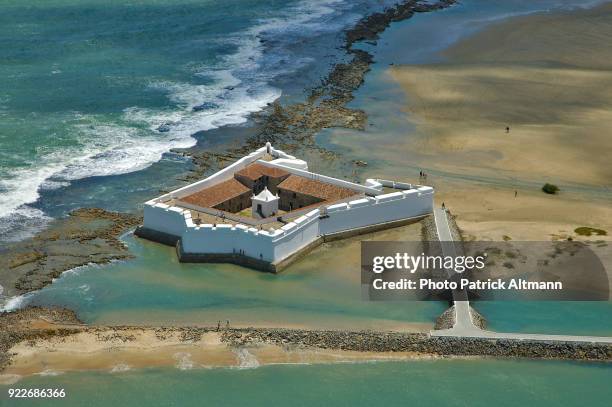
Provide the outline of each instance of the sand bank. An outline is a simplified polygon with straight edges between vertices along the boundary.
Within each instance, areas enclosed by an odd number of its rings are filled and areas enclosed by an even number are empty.
[[[612,347],[609,343],[584,341],[471,338],[433,336],[426,333],[407,333],[384,331],[335,331],[258,328],[236,329],[156,327],[88,327],[83,325],[42,322],[9,349],[10,361],[0,376],[3,383],[11,383],[26,375],[55,375],[74,370],[101,370],[113,373],[120,373],[134,368],[170,366],[184,370],[198,368],[252,368],[268,364],[292,364],[337,363],[427,359],[443,357],[512,357],[609,361],[612,357]],[[37,312],[49,312],[43,309]]]
[[[250,368],[268,364],[291,363],[322,363],[385,360],[403,360],[413,358],[430,357],[417,352],[406,351],[392,352],[359,351],[298,346],[287,343],[280,344],[262,341],[254,341],[239,347],[232,339],[239,332],[257,331],[257,327],[244,330],[234,327],[230,329],[213,327],[146,327],[130,326],[116,327],[90,326],[80,323],[72,312],[67,310],[51,310],[40,308],[29,308],[12,313],[5,314],[0,317],[2,332],[0,343],[2,347],[0,383],[9,383],[29,374],[52,375],[75,370],[101,370],[117,373],[138,368],[173,366],[180,369],[223,367]],[[316,332],[296,328],[296,332]]]
[[[407,93],[408,103],[405,108],[411,122],[416,123],[416,132],[392,145],[394,151],[416,151],[417,164],[441,176],[432,176],[425,182],[436,186],[438,200],[445,202],[458,217],[459,226],[473,238],[497,240],[505,236],[522,240],[546,240],[571,237],[581,239],[574,231],[579,226],[590,226],[605,229],[609,235],[596,237],[608,241],[612,232],[612,209],[609,204],[609,190],[612,179],[612,140],[609,135],[612,124],[612,50],[607,39],[612,35],[612,5],[608,4],[589,10],[539,14],[509,19],[460,42],[444,52],[446,60],[438,64],[415,66],[395,66],[388,71]],[[553,196],[543,194],[539,187],[545,182],[553,182],[561,187],[561,194]],[[390,153],[392,160],[401,160]]]
[[[291,363],[323,363],[380,360],[399,360],[419,357],[417,353],[407,352],[389,353],[348,351],[324,349],[304,349],[297,347],[263,344],[242,348],[233,348],[221,340],[222,332],[208,332],[197,338],[186,338],[180,335],[185,331],[170,331],[161,335],[159,330],[152,328],[127,328],[123,330],[102,328],[98,330],[82,332],[66,337],[53,337],[46,339],[22,342],[11,348],[12,361],[2,374],[10,377],[14,375],[23,376],[35,374],[48,374],[78,370],[101,370],[116,372],[139,368],[170,366],[182,369],[222,367],[248,368],[268,364]]]

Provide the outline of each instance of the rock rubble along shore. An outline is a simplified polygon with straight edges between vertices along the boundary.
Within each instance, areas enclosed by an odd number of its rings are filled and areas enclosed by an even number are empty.
[[[445,356],[480,356],[591,360],[612,361],[612,345],[607,344],[579,343],[556,341],[548,341],[439,337],[432,337],[425,333],[378,332],[370,331],[324,331],[281,329],[235,329],[226,331],[223,338],[234,346],[247,346],[259,343],[269,343],[279,345],[292,345],[328,349],[335,349],[368,352],[413,352]]]
[[[449,308],[437,318],[434,326],[434,330],[450,329],[454,326],[455,322],[455,310],[454,305]]]
[[[67,336],[80,331],[78,326],[82,323],[78,319],[73,311],[66,309],[49,309],[38,307],[29,307],[18,311],[0,314],[0,372],[10,361],[10,356],[9,351],[12,346],[23,341],[33,341],[37,339],[42,339],[50,337],[58,337]]]
[[[141,223],[141,217],[136,215],[107,211],[95,208],[73,210],[68,217],[54,221],[48,229],[42,231],[31,239],[9,245],[0,257],[0,284],[4,289],[3,296],[7,298],[40,289],[49,284],[64,271],[91,263],[106,263],[113,260],[129,258],[130,254],[118,238],[123,232]]]
[[[28,349],[35,349],[37,344],[47,343],[54,338],[60,338],[61,343],[78,343],[84,332],[95,339],[91,342],[80,342],[82,349],[112,349],[117,351],[126,346],[133,350],[142,345],[146,348],[147,343],[140,343],[138,338],[155,338],[156,346],[170,346],[196,344],[206,335],[215,334],[219,345],[223,345],[230,349],[253,348],[270,345],[297,350],[330,350],[383,353],[404,352],[437,356],[478,356],[534,358],[603,361],[612,361],[612,344],[584,342],[572,342],[549,340],[527,340],[457,337],[434,337],[427,333],[413,333],[386,331],[347,331],[300,329],[264,328],[172,327],[123,326],[90,326],[81,323],[72,311],[63,309],[48,309],[37,307],[31,307],[0,315],[0,371],[10,364],[14,355],[11,350],[14,346],[27,342]]]

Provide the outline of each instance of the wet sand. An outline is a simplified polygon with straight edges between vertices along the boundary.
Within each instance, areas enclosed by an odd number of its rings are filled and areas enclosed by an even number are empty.
[[[581,225],[602,228],[612,235],[612,209],[606,200],[564,191],[564,183],[586,185],[595,190],[612,180],[612,167],[607,163],[611,148],[607,131],[612,123],[612,74],[607,65],[611,51],[604,40],[610,21],[610,5],[594,11],[523,17],[496,26],[447,50],[448,62],[438,65],[392,68],[389,73],[406,89],[409,98],[408,113],[417,126],[417,137],[386,144],[380,151],[388,155],[389,168],[395,168],[403,159],[402,149],[418,150],[421,162],[440,172],[477,177],[498,177],[498,185],[460,181],[455,178],[431,178],[427,184],[435,184],[438,202],[444,201],[458,217],[458,222],[468,238],[498,240],[507,236],[515,240],[545,240],[577,237],[573,230]],[[136,367],[173,366],[184,369],[219,366],[250,367],[258,363],[320,363],[342,361],[426,357],[412,354],[291,349],[267,344],[241,351],[230,348],[221,342],[219,333],[210,332],[195,340],[186,342],[174,334],[161,339],[149,328],[131,328],[126,337],[112,337],[117,331],[100,328],[99,332],[87,331],[70,336],[20,342],[9,350],[14,353],[13,362],[3,373],[3,380],[36,373],[49,374],[71,370],[98,369],[118,372]],[[562,193],[556,196],[545,195],[532,185],[548,180],[560,185]],[[512,49],[517,40],[504,41],[520,22],[525,45]],[[504,130],[506,125],[512,126],[509,135]],[[506,58],[502,60],[493,53],[498,52]],[[596,238],[610,241],[610,235]],[[567,33],[557,38],[560,29]],[[550,50],[543,58],[542,49]]]
[[[612,3],[589,10],[538,14],[514,18],[492,26],[458,43],[444,52],[445,62],[429,65],[392,67],[388,72],[405,90],[408,102],[405,108],[411,122],[416,124],[416,132],[384,148],[393,162],[400,159],[399,151],[416,151],[417,164],[440,176],[432,176],[425,182],[436,186],[438,204],[445,202],[458,217],[458,224],[471,238],[495,240],[508,236],[516,240],[548,240],[560,238],[591,239],[579,236],[573,231],[579,226],[589,226],[606,230],[609,235],[596,238],[609,241],[612,233],[612,208],[609,203],[612,168],[609,159],[612,155],[612,143],[609,132],[612,127],[612,49],[608,40],[612,35]],[[561,187],[561,194],[545,195],[540,189],[546,181]]]
[[[7,350],[10,360],[0,372],[0,384],[10,384],[22,377],[32,375],[56,375],[64,372],[86,370],[101,370],[113,373],[120,373],[132,369],[158,367],[174,367],[181,369],[225,367],[242,368],[251,368],[266,364],[305,363],[331,363],[361,361],[401,360],[434,357],[414,352],[386,352],[341,350],[306,347],[288,344],[279,345],[257,341],[239,346],[227,338],[237,327],[232,326],[232,332],[222,328],[172,327],[114,327],[82,325],[69,310],[52,311],[43,309],[31,309],[3,316],[2,326],[5,331],[12,332],[17,339]]]
[[[181,369],[225,367],[250,368],[268,364],[297,363],[332,363],[358,361],[397,360],[431,357],[410,352],[364,352],[292,347],[283,347],[267,344],[261,344],[253,347],[233,348],[221,341],[221,333],[215,332],[206,333],[199,339],[191,341],[184,341],[177,332],[162,338],[157,337],[154,328],[134,328],[118,333],[114,330],[94,332],[83,332],[67,337],[54,337],[44,340],[20,342],[9,351],[13,354],[11,364],[0,374],[0,382],[12,380],[16,377],[37,374],[49,375],[78,370],[102,370],[116,373],[132,369],[156,367],[174,367]]]

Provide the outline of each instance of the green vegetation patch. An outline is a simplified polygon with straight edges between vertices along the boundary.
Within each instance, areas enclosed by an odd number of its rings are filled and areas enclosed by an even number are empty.
[[[581,236],[589,236],[593,235],[602,236],[608,235],[606,230],[588,227],[578,227],[573,231],[577,234]]]
[[[542,188],[542,191],[548,194],[555,194],[560,191],[559,187],[553,184],[547,183],[546,182]]]

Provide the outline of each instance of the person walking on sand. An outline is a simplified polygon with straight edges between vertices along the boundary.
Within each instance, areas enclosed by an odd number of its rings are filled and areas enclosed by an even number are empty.
[[[510,131],[510,127],[508,126],[506,126],[506,133],[509,133]]]
[[[445,204],[443,201],[441,207],[442,205],[442,209],[445,209]]]
[[[217,328],[217,332],[220,331],[221,322],[222,321],[218,320]]]
[[[518,193],[516,189],[514,195],[515,197],[516,198]]]

